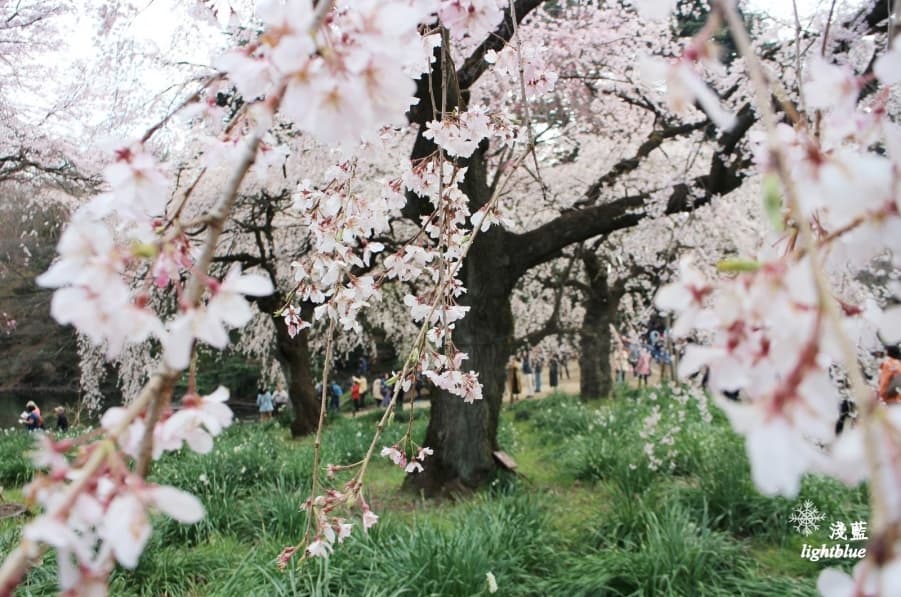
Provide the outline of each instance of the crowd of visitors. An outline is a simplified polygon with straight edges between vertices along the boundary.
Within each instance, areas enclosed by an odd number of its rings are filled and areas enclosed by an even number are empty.
[[[371,396],[373,405],[385,408],[389,405],[393,395],[393,384],[389,383],[390,377],[388,373],[378,374],[373,377],[371,382],[364,372],[358,369],[358,373],[350,378],[346,389],[337,381],[330,382],[327,387],[327,395],[328,399],[327,408],[328,412],[338,412],[341,407],[342,401],[347,393],[351,401],[353,416],[367,406]],[[414,384],[415,395],[413,401],[421,399],[424,386],[423,380],[419,377]],[[404,392],[400,392],[397,399],[397,409],[402,411],[404,402]],[[321,382],[317,382],[315,387],[317,396],[321,396],[322,388]]]
[[[554,351],[548,351],[537,348],[526,348],[512,355],[508,361],[506,368],[507,380],[507,389],[513,404],[523,393],[527,399],[542,391],[543,373],[547,368],[548,385],[553,392],[560,384],[561,379],[570,379],[570,373],[568,364],[571,358],[570,352],[565,348],[561,347]]]

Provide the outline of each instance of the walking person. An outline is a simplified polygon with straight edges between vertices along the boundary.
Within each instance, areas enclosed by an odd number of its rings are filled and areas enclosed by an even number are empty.
[[[529,351],[526,350],[522,352],[521,365],[522,376],[524,380],[524,390],[527,398],[531,397],[534,393],[534,382],[532,372],[532,367],[529,355]]]
[[[628,350],[623,346],[619,346],[615,349],[614,358],[614,368],[617,383],[626,384],[626,372],[630,367]]]
[[[532,366],[534,373],[534,379],[535,393],[537,394],[541,392],[541,382],[542,362],[542,358],[538,353],[534,353],[532,361]]]
[[[884,354],[884,358],[880,364],[878,380],[878,396],[881,401],[890,404],[901,402],[901,352],[896,345],[886,346],[885,351],[878,354]]]
[[[25,426],[26,430],[30,432],[44,429],[43,421],[35,403],[30,401],[26,404],[25,411],[20,416],[20,422]]]
[[[57,431],[62,432],[66,432],[69,428],[69,422],[67,417],[63,406],[58,406],[54,409],[57,419]]]
[[[555,392],[558,385],[559,379],[559,371],[560,367],[558,359],[556,355],[555,355],[550,358],[548,369],[549,373],[549,385],[551,389],[551,392]]]
[[[350,390],[353,407],[353,416],[355,417],[357,413],[361,407],[361,396],[360,385],[356,378],[352,378],[354,379]]]
[[[632,372],[634,377],[637,378],[638,374],[637,368],[639,359],[641,352],[641,346],[634,338],[629,342],[628,353],[628,361],[631,366]]]
[[[352,383],[359,385],[359,394],[360,408],[365,407],[366,401],[366,397],[368,389],[368,381],[364,375],[360,375],[352,377]]]
[[[651,354],[647,346],[642,346],[639,352],[639,356],[635,371],[638,378],[638,387],[648,388],[648,382],[651,371]]]
[[[288,393],[285,390],[283,385],[279,383],[276,388],[276,390],[273,394],[274,414],[277,416],[281,410],[287,406],[289,399]]]
[[[340,410],[340,401],[343,394],[343,391],[340,385],[335,381],[330,385],[331,400],[329,406],[329,410],[336,412]]]
[[[42,419],[42,415],[40,407],[39,407],[34,401],[30,400],[26,402],[26,412],[28,408],[28,406],[32,407],[37,416],[37,417]]]
[[[506,367],[507,377],[507,384],[510,395],[510,401],[511,405],[515,403],[522,391],[521,364],[515,355],[511,355]]]
[[[379,376],[375,376],[373,380],[372,387],[372,392],[375,406],[383,406],[382,399],[382,389],[381,380]]]
[[[273,396],[263,385],[259,389],[256,401],[259,411],[261,421],[266,421],[271,420],[274,407]]]
[[[558,354],[559,356],[558,360],[564,376],[566,380],[570,380],[570,373],[568,367],[568,363],[571,358],[568,350],[564,348],[560,350]]]
[[[366,399],[368,394],[369,386],[367,378],[365,373],[358,378],[360,389],[360,393],[361,397],[360,399],[361,407],[366,407]]]

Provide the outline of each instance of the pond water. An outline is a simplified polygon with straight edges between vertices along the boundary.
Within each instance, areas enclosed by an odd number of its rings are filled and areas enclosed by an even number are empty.
[[[31,392],[16,390],[0,391],[0,428],[17,427],[20,414],[24,411],[26,402],[32,400],[37,404],[48,427],[55,426],[56,418],[52,411],[55,407],[61,405],[66,407],[70,420],[78,401],[77,393],[73,391],[48,391],[44,390]]]
[[[53,412],[54,408],[60,405],[64,406],[71,422],[79,402],[77,393],[73,391],[54,391],[40,390],[32,392],[17,390],[0,391],[0,428],[19,427],[19,416],[24,411],[26,402],[31,399],[37,404],[41,411],[45,424],[49,428],[56,428],[56,416]],[[258,416],[256,404],[249,398],[234,398],[227,403],[238,419],[252,419]],[[96,419],[87,413],[82,413],[81,423],[86,423]],[[117,403],[111,400],[103,406],[103,410]]]

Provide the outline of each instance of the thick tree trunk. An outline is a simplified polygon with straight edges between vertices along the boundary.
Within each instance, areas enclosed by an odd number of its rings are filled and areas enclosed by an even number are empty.
[[[614,320],[616,311],[615,307],[611,310],[607,302],[594,295],[585,301],[585,313],[580,331],[580,393],[583,400],[606,397],[611,394],[613,383],[610,363],[611,349],[611,337],[609,329]]]
[[[273,320],[276,330],[276,355],[287,382],[287,391],[292,405],[294,418],[291,425],[292,437],[298,437],[314,433],[317,427],[320,409],[320,397],[315,395],[311,364],[311,355],[308,342],[308,330],[304,330],[293,338],[289,334],[283,317],[274,316]],[[283,303],[283,297],[278,294],[260,300],[260,306],[269,313],[275,312]]]
[[[430,419],[424,444],[436,452],[425,463],[425,471],[407,477],[406,486],[430,496],[467,492],[484,485],[492,479],[496,469],[493,453],[497,448],[497,430],[506,377],[505,366],[513,347],[514,324],[509,298],[518,275],[512,271],[509,255],[511,235],[499,227],[492,227],[486,232],[478,234],[466,259],[460,276],[468,290],[460,302],[471,307],[465,318],[457,323],[453,336],[456,347],[470,356],[462,368],[477,371],[483,388],[483,399],[474,403],[465,403],[461,397],[438,391],[432,400]],[[468,197],[472,211],[490,199],[483,152],[481,147],[467,163],[468,169],[462,188]]]
[[[425,462],[425,471],[408,477],[406,485],[429,496],[465,493],[484,485],[492,479],[496,470],[493,452],[498,449],[497,430],[506,377],[505,365],[512,350],[514,327],[509,297],[511,289],[503,275],[497,275],[503,253],[503,233],[498,229],[496,234],[490,231],[477,240],[466,261],[464,278],[468,291],[466,303],[471,309],[465,318],[456,325],[454,341],[458,349],[469,355],[469,360],[464,362],[463,367],[477,371],[483,387],[483,400],[467,404],[461,397],[439,391],[432,400],[430,417],[425,442],[436,453]]]
[[[316,395],[311,367],[310,351],[308,344],[308,330],[303,331],[292,339],[288,333],[283,318],[277,316],[274,320],[277,332],[277,356],[287,381],[287,389],[294,416],[291,426],[292,437],[298,437],[314,433],[318,425],[321,397]]]
[[[583,400],[606,397],[611,394],[613,383],[610,364],[611,350],[611,340],[610,327],[614,321],[625,286],[623,280],[611,287],[604,265],[593,250],[583,252],[581,256],[588,284],[584,287],[584,304],[585,312],[580,332],[580,393]]]

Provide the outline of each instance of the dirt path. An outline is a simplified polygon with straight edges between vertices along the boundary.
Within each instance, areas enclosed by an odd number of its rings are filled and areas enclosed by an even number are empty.
[[[552,388],[549,383],[549,375],[546,367],[541,373],[541,391],[536,393],[533,389],[533,381],[524,379],[525,391],[520,395],[519,400],[545,397],[557,393],[561,393],[577,395],[580,393],[580,372],[578,361],[574,360],[568,362],[569,378],[561,366],[560,370],[559,381],[557,388]],[[660,384],[660,368],[655,362],[652,366],[652,372],[649,382],[649,388]],[[429,393],[427,389],[422,392],[426,398],[412,403],[418,409],[430,407]],[[383,410],[378,406],[373,406],[371,393],[368,406],[360,410],[361,413],[367,413],[376,410]],[[409,408],[410,402],[415,393],[411,391],[406,394],[404,402],[404,409]],[[627,385],[634,387],[638,384],[633,376],[629,373],[626,380]],[[503,404],[510,404],[509,390],[505,388],[503,399]]]

